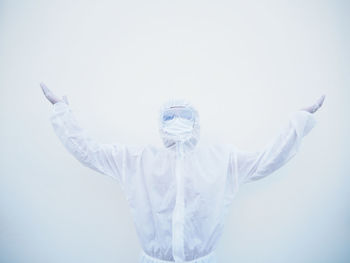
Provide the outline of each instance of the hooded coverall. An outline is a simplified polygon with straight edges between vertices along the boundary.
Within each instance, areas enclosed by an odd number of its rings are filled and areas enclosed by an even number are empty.
[[[55,132],[66,149],[82,164],[102,174],[110,176],[118,182],[128,202],[142,249],[139,263],[174,262],[213,263],[217,262],[215,251],[218,241],[223,233],[224,221],[234,198],[241,185],[266,177],[282,166],[294,156],[300,147],[302,139],[314,126],[316,122],[312,114],[306,111],[299,110],[290,114],[288,123],[280,131],[262,150],[254,152],[243,151],[232,145],[201,145],[199,138],[200,133],[199,116],[195,108],[187,101],[173,99],[163,104],[159,112],[159,130],[164,146],[160,147],[150,145],[140,146],[129,146],[121,143],[107,144],[100,143],[91,138],[76,120],[70,106],[62,100],[54,104],[50,119]],[[163,112],[174,106],[181,106],[192,110],[194,117],[193,128],[189,135],[180,141],[176,140],[176,136],[167,133],[162,118]]]

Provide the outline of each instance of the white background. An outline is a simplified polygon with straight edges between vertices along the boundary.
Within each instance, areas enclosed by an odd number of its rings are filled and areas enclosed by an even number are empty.
[[[67,95],[72,109],[82,126],[97,140],[104,143],[121,142],[128,144],[161,144],[157,120],[158,108],[170,97],[187,98],[199,111],[201,123],[201,138],[235,144],[245,150],[260,150],[287,121],[290,113],[313,103],[323,92],[327,95],[324,105],[316,114],[317,125],[304,140],[300,151],[290,162],[267,178],[242,188],[227,219],[226,230],[218,246],[219,263],[330,262],[349,262],[350,258],[349,137],[349,50],[350,6],[346,1],[104,1],[0,1],[0,165],[0,262],[15,263],[137,262],[140,248],[127,203],[117,182],[84,167],[66,151],[54,133],[49,121],[52,105],[45,99],[39,86],[41,80],[58,96]]]

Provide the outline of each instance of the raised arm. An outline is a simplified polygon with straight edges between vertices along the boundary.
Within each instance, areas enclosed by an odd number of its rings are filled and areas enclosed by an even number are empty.
[[[279,134],[268,143],[261,151],[253,152],[243,151],[238,149],[233,153],[234,157],[238,181],[241,184],[255,181],[265,177],[272,173],[285,164],[296,154],[300,147],[303,137],[307,135],[315,125],[316,121],[313,114],[322,106],[325,96],[323,95],[312,106],[303,108],[291,114],[288,123],[280,130]]]
[[[50,117],[51,124],[56,134],[66,149],[79,161],[84,165],[98,172],[112,177],[121,183],[123,180],[123,171],[122,167],[125,150],[123,145],[99,143],[90,137],[85,130],[80,126],[68,104],[67,97],[60,98],[55,96],[42,82],[41,87],[46,97],[53,105],[53,110]]]

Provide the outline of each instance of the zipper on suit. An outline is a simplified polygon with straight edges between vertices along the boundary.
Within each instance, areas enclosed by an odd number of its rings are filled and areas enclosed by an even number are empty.
[[[172,218],[172,244],[173,256],[176,262],[181,262],[185,261],[184,244],[184,188],[183,165],[184,152],[183,151],[183,144],[179,141],[176,146],[175,165],[176,187],[176,200]]]

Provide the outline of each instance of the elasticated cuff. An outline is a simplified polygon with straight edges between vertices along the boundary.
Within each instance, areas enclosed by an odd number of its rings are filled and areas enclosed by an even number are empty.
[[[53,105],[53,111],[56,113],[65,111],[69,106],[63,101],[59,101],[54,104]]]
[[[308,112],[304,110],[298,110],[290,115],[291,120],[292,124],[295,128],[298,135],[298,136],[302,137],[307,135],[317,123],[316,119],[313,114]]]

